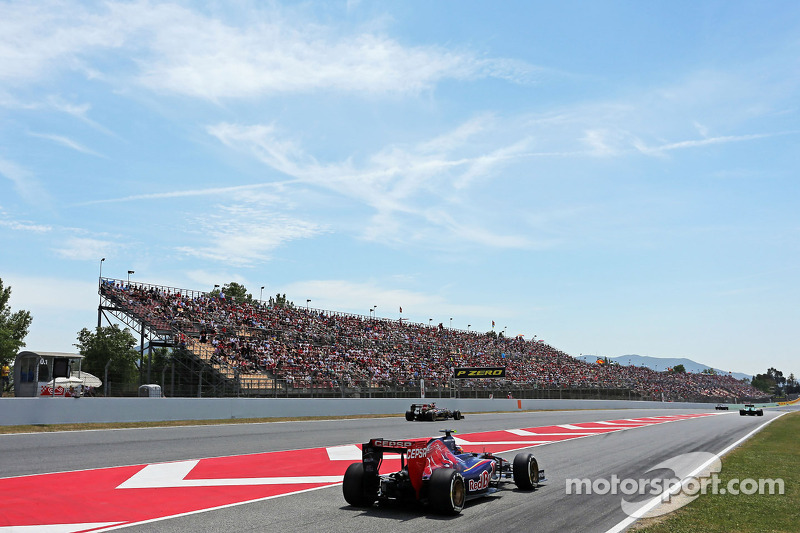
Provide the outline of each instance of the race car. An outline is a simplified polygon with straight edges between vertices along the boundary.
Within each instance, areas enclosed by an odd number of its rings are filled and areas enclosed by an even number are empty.
[[[717,410],[729,410],[729,408],[727,405],[721,404],[717,404],[715,408]]]
[[[740,416],[763,416],[763,409],[758,409],[752,404],[745,404],[743,409],[740,409],[739,412]]]
[[[405,415],[406,421],[437,421],[446,420],[450,418],[457,420],[464,418],[461,412],[457,410],[452,411],[448,409],[440,408],[439,409],[434,402],[427,404],[411,404],[410,409],[406,411]]]
[[[345,472],[342,488],[345,500],[351,505],[357,507],[370,507],[376,502],[419,502],[435,512],[445,514],[459,514],[467,501],[495,493],[512,480],[519,489],[529,491],[536,490],[545,479],[544,470],[540,470],[533,454],[518,453],[512,462],[487,452],[479,453],[464,452],[456,443],[452,429],[445,429],[443,437],[428,439],[391,440],[382,438],[374,438],[362,446],[362,461],[350,465]],[[400,453],[401,471],[380,475],[379,469],[385,453]]]

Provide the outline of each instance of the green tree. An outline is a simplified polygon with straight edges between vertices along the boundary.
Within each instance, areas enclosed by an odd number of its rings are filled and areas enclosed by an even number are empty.
[[[768,374],[757,374],[752,378],[751,385],[756,388],[766,393],[770,393],[774,392],[776,385],[774,378]]]
[[[269,306],[286,307],[294,307],[294,303],[288,300],[285,293],[281,296],[278,292],[274,297],[269,298]]]
[[[237,303],[252,302],[253,298],[252,294],[248,293],[245,286],[235,282],[231,282],[224,285],[222,289],[216,288],[208,294],[211,296],[219,296],[224,293],[226,299],[232,300]]]
[[[783,391],[782,390],[786,383],[786,379],[783,375],[783,372],[778,370],[773,367],[770,367],[767,372],[767,375],[775,381],[776,387],[776,392],[782,395]]]
[[[787,379],[786,384],[786,390],[787,394],[792,394],[800,392],[800,386],[795,378],[794,374],[790,373]]]
[[[172,364],[172,350],[164,347],[154,348],[152,353],[151,370],[152,375],[151,380],[154,383],[158,383],[162,372]],[[146,354],[144,358],[148,358]]]
[[[673,366],[671,372],[674,373],[682,373],[680,374],[686,373],[685,367],[683,364],[680,364]]]
[[[138,379],[138,370],[136,364],[140,354],[134,348],[136,340],[128,329],[121,330],[117,324],[109,326],[96,328],[93,333],[84,327],[78,334],[78,341],[75,345],[83,356],[82,369],[102,378],[105,374],[106,365],[110,360],[108,380],[114,383],[135,383]]]
[[[12,313],[9,304],[11,293],[11,287],[4,287],[2,280],[0,278],[0,362],[5,361],[13,361],[21,347],[25,346],[24,339],[28,332],[32,319],[30,312],[22,310]]]

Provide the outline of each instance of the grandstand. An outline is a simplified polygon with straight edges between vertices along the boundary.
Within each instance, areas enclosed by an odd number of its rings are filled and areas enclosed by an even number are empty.
[[[543,342],[468,331],[390,319],[298,307],[281,302],[241,301],[205,292],[101,278],[98,327],[104,315],[110,314],[140,334],[140,347],[169,347],[172,351],[169,385],[163,368],[161,375],[162,387],[168,396],[327,396],[420,397],[422,382],[428,397],[484,397],[510,394],[517,398],[586,398],[723,402],[762,399],[763,393],[730,376],[658,372],[642,367],[588,364]],[[507,374],[501,379],[453,380],[453,367],[503,366]],[[141,366],[143,381],[152,382],[150,367],[143,354]]]

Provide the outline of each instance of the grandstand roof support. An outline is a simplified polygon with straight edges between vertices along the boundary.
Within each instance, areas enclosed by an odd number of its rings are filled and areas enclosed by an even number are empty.
[[[174,347],[176,341],[172,330],[159,330],[144,322],[136,319],[127,313],[115,300],[106,297],[100,290],[100,303],[98,307],[98,318],[97,327],[101,328],[104,317],[109,326],[113,324],[112,317],[136,333],[139,338],[139,350],[140,356],[139,363],[140,383],[147,379],[147,384],[151,381],[152,347]],[[144,367],[145,363],[144,356],[146,341],[148,354],[146,372]]]

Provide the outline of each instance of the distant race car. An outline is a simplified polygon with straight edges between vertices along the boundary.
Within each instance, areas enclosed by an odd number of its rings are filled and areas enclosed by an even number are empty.
[[[763,409],[757,408],[752,404],[745,404],[743,409],[740,409],[739,412],[740,416],[763,416]]]
[[[438,421],[450,419],[459,420],[465,418],[460,411],[441,408],[436,407],[435,403],[427,404],[411,404],[410,409],[406,411],[405,415],[406,421]]]
[[[519,453],[515,456],[513,463],[490,453],[464,453],[452,437],[453,430],[447,429],[443,437],[428,439],[391,440],[380,438],[372,439],[362,447],[362,461],[351,465],[347,468],[342,485],[344,498],[351,505],[358,507],[370,507],[377,501],[418,502],[428,506],[432,511],[445,514],[459,514],[467,501],[495,493],[505,484],[512,480],[520,490],[532,491],[545,481],[544,470],[539,470],[537,461],[532,454]],[[380,475],[379,468],[385,453],[400,453],[401,471]]]
[[[717,410],[729,410],[729,408],[727,405],[719,404],[714,408]]]

